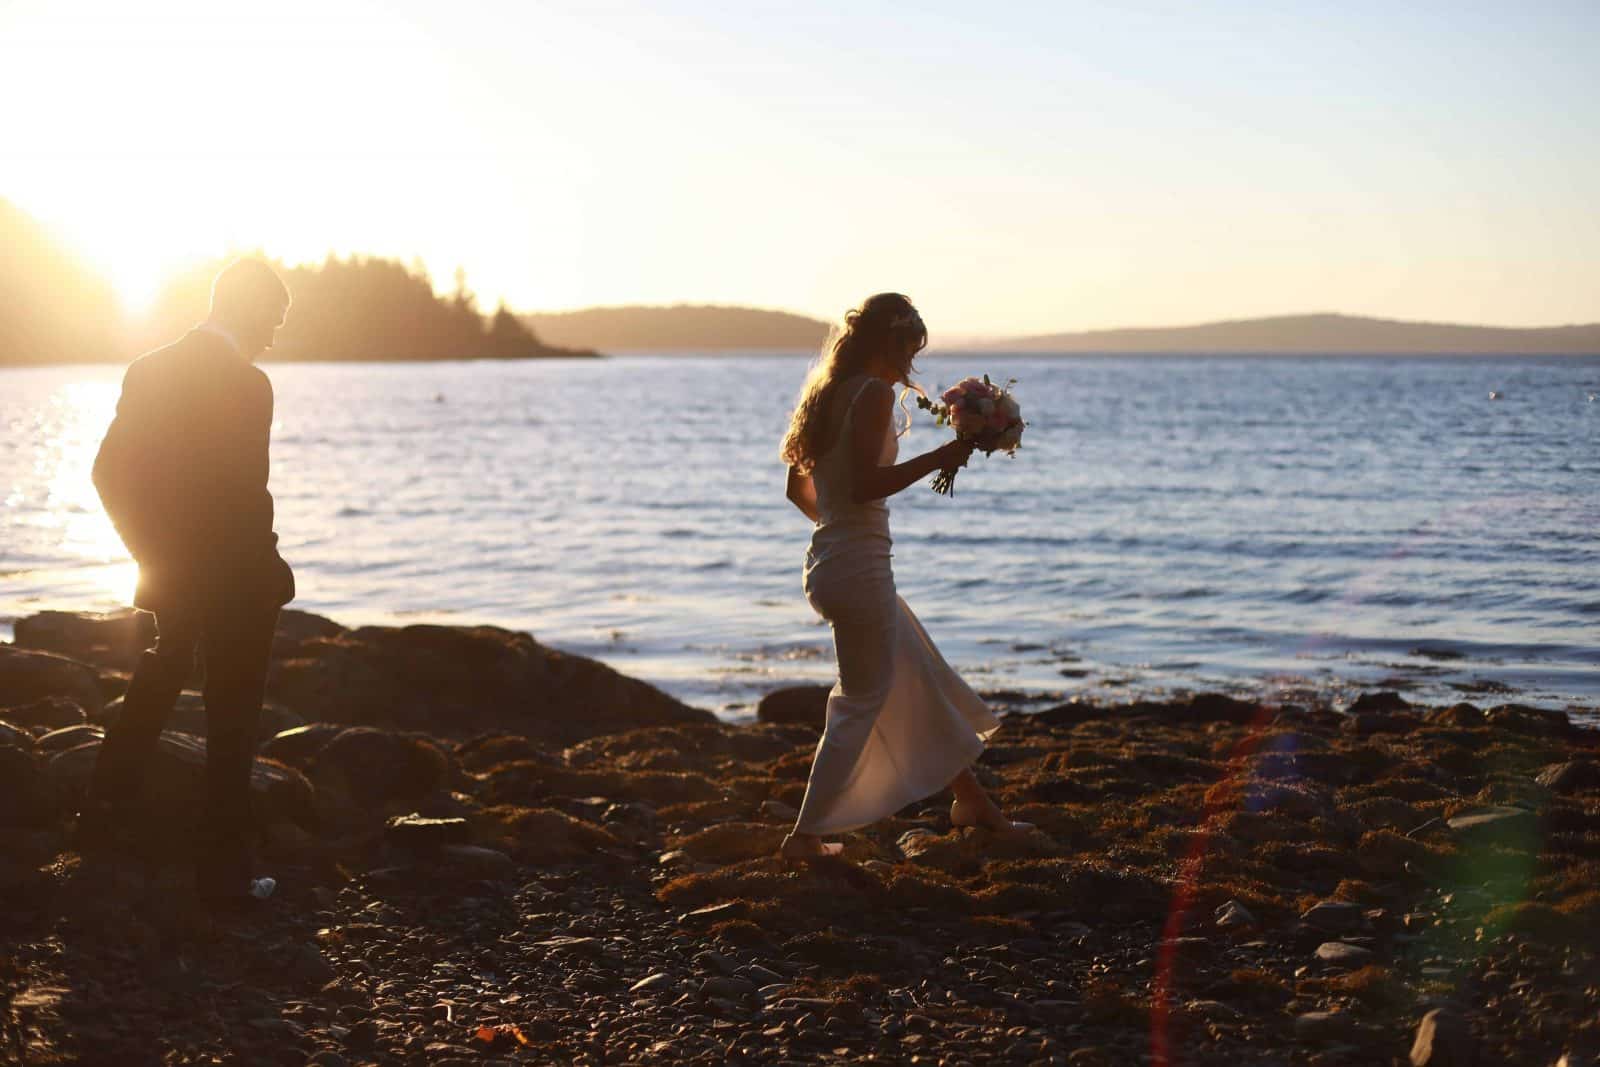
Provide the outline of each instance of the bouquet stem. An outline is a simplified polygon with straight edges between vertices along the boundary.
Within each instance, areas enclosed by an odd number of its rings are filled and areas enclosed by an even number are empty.
[[[953,497],[953,491],[954,481],[958,468],[947,468],[941,470],[935,475],[930,484],[935,492]]]

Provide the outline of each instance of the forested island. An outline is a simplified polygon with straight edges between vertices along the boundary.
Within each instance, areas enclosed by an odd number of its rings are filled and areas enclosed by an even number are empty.
[[[329,255],[321,264],[290,266],[273,262],[291,290],[294,305],[267,359],[281,361],[408,361],[461,359],[512,359],[594,356],[592,349],[545,344],[505,306],[485,315],[459,272],[453,293],[438,294],[424,266],[379,257]],[[147,312],[133,316],[122,307],[111,287],[22,211],[0,198],[0,296],[6,307],[0,318],[0,365],[122,362],[177,337],[206,317],[211,279],[225,261],[201,262],[168,281]]]

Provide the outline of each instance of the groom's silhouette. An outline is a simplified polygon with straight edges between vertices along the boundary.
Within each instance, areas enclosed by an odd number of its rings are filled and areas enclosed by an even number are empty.
[[[209,319],[180,340],[134,361],[125,376],[117,411],[95,461],[93,478],[104,505],[140,570],[134,605],[156,615],[158,643],[139,660],[117,718],[100,751],[79,834],[86,843],[106,836],[123,803],[137,792],[159,736],[194,665],[196,648],[203,652],[207,725],[207,794],[197,851],[197,884],[202,896],[220,903],[245,902],[271,893],[271,879],[252,879],[249,786],[268,658],[279,608],[294,598],[293,574],[277,552],[272,498],[267,488],[273,395],[269,379],[252,361],[270,346],[291,301],[285,285],[267,265],[245,258],[226,267],[214,281]]]

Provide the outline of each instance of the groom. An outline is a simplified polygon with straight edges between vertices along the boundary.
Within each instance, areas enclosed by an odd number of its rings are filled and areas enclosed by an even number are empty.
[[[156,614],[158,645],[143,654],[132,676],[120,714],[101,747],[77,837],[87,847],[110,839],[119,810],[137,793],[159,736],[195,663],[196,649],[203,654],[207,742],[206,796],[197,851],[197,886],[203,898],[217,906],[247,905],[271,895],[275,882],[251,877],[250,779],[268,659],[279,609],[294,597],[293,573],[277,552],[273,500],[267,488],[273,393],[268,377],[252,364],[272,343],[291,301],[283,281],[263,262],[242,258],[223,269],[213,283],[210,317],[182,339],[136,360],[126,372],[117,411],[95,461],[93,477],[104,506],[140,570],[134,606]]]

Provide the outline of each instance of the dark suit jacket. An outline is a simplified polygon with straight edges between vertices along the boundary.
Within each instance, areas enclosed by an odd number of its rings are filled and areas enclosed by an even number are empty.
[[[108,513],[141,570],[135,605],[153,611],[226,604],[235,601],[286,603],[294,596],[293,574],[277,552],[273,500],[267,489],[273,394],[267,375],[239,356],[221,336],[197,329],[175,343],[137,359],[126,372],[116,414],[96,458],[92,477]]]

